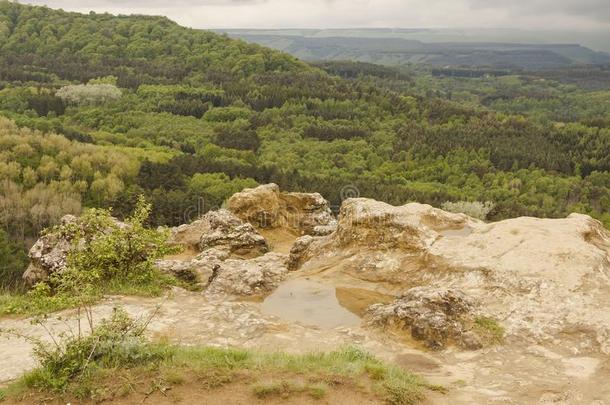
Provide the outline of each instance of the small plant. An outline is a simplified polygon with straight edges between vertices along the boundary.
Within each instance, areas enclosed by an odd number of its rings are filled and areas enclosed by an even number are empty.
[[[252,388],[255,396],[261,399],[265,399],[275,397],[287,398],[294,394],[306,393],[306,394],[315,399],[321,399],[327,394],[327,386],[321,383],[311,384],[300,384],[285,380],[280,382],[258,383],[254,384]]]
[[[263,399],[275,396],[286,397],[294,390],[294,386],[287,381],[283,381],[278,383],[274,382],[270,383],[258,383],[253,386],[253,393],[259,398]]]
[[[101,367],[105,368],[128,367],[151,362],[155,359],[160,358],[159,353],[149,350],[145,343],[143,335],[149,322],[152,317],[145,321],[131,319],[123,309],[115,309],[111,317],[92,328],[89,334],[85,334],[79,322],[78,331],[71,330],[67,333],[55,337],[49,332],[53,344],[23,336],[34,344],[34,355],[39,362],[40,367],[22,378],[27,387],[57,392],[63,391],[70,383],[87,381],[95,370]]]
[[[141,196],[132,215],[126,219],[125,224],[117,223],[111,216],[109,210],[94,209],[87,212],[79,221],[63,225],[53,230],[74,243],[68,257],[66,270],[56,274],[50,284],[73,291],[74,287],[81,289],[83,285],[94,285],[111,280],[116,280],[138,284],[148,284],[157,274],[154,269],[154,260],[175,252],[176,248],[167,245],[168,233],[146,228],[144,224],[150,214],[152,206]]]
[[[307,391],[310,396],[315,399],[321,399],[325,397],[326,396],[328,387],[324,384],[322,383],[319,383],[315,384],[311,384],[307,386]]]
[[[505,334],[505,330],[503,326],[496,321],[495,319],[487,317],[477,317],[474,322],[474,326],[477,331],[491,343],[494,344],[501,343],[503,339]]]

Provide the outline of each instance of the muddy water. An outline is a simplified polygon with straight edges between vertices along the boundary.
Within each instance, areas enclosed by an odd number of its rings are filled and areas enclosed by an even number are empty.
[[[336,287],[336,296],[340,305],[360,317],[364,316],[368,307],[373,304],[382,303],[386,304],[391,302],[396,298],[393,296],[361,288]]]
[[[337,292],[334,286],[305,279],[294,279],[285,282],[263,301],[261,309],[263,313],[276,316],[289,321],[298,322],[302,324],[315,326],[326,329],[341,327],[358,326],[361,321],[357,315],[342,306],[337,298]]]

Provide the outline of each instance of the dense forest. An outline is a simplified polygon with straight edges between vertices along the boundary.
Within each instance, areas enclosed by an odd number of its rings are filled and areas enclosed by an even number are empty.
[[[575,211],[590,214],[610,226],[610,92],[597,85],[588,87],[556,77],[526,74],[440,75],[423,68],[396,69],[363,63],[335,62],[308,65],[286,54],[206,31],[183,28],[164,17],[85,15],[0,1],[0,116],[0,252],[0,275],[20,272],[25,261],[23,251],[43,228],[57,222],[65,213],[79,213],[83,207],[112,207],[119,218],[132,210],[140,193],[153,203],[152,225],[177,225],[204,211],[221,205],[228,196],[242,188],[272,181],[292,191],[319,191],[337,208],[345,194],[344,189],[395,204],[417,201],[439,206],[445,202],[470,201],[493,202],[489,221],[524,215],[559,217]]]

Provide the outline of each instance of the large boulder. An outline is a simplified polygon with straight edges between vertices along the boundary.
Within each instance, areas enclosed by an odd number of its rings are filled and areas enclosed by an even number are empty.
[[[183,225],[172,229],[171,242],[183,246],[191,251],[202,252],[212,248],[226,251],[233,255],[245,257],[256,257],[268,252],[269,248],[264,238],[251,224],[244,221],[226,209],[207,212],[202,218],[190,224]]]
[[[456,290],[437,290],[425,287],[414,287],[390,304],[375,304],[368,308],[368,321],[377,326],[392,327],[408,331],[414,339],[423,341],[428,348],[436,350],[445,348],[450,342],[469,349],[477,349],[482,347],[484,339],[476,333],[473,327],[475,319],[475,304],[461,292]]]
[[[230,259],[215,265],[212,274],[209,279],[209,285],[206,291],[207,294],[225,294],[243,296],[253,296],[266,294],[274,290],[285,277],[288,271],[286,264],[287,259],[286,255],[273,252],[256,258],[248,260],[242,260]]]
[[[56,232],[51,232],[41,236],[32,247],[29,252],[30,263],[23,275],[23,278],[27,285],[31,286],[39,282],[45,281],[54,273],[63,271],[65,268],[68,254],[72,247],[72,241]],[[71,215],[66,215],[61,220],[62,224],[77,222],[77,218]]]
[[[207,287],[215,268],[218,268],[219,264],[230,258],[231,254],[229,250],[223,249],[210,248],[198,254],[194,257],[188,257],[166,258],[156,261],[155,266],[161,271],[171,275],[187,282],[200,285],[202,287]]]
[[[299,235],[304,234],[327,234],[333,231],[336,224],[327,201],[319,193],[282,193],[276,184],[268,184],[253,188],[245,189],[241,192],[234,195],[228,200],[228,209],[243,220],[251,223],[261,229],[267,229],[282,228],[290,230]]]
[[[42,235],[34,244],[29,252],[30,264],[22,276],[25,282],[28,286],[32,286],[37,283],[48,280],[52,274],[61,272],[65,269],[70,251],[75,248],[75,241],[71,240],[67,235],[55,230],[51,230]],[[60,223],[62,225],[72,224],[77,227],[83,227],[79,218],[72,215],[67,215],[61,218]],[[117,227],[127,227],[128,225],[112,217],[112,219]]]
[[[302,239],[294,246],[290,256],[290,269],[322,275],[332,272],[343,277],[391,286],[394,292],[405,292],[414,287],[425,287],[433,291],[453,290],[461,292],[484,308],[486,316],[500,320],[508,335],[533,341],[561,341],[578,348],[580,352],[588,351],[610,353],[610,241],[610,234],[601,223],[585,215],[573,214],[563,219],[516,218],[494,223],[485,223],[462,214],[453,214],[425,205],[413,203],[398,207],[367,199],[349,199],[341,208],[336,232],[326,236]]]

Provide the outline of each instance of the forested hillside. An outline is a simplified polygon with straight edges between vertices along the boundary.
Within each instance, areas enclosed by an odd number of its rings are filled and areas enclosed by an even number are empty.
[[[0,120],[0,255],[15,257],[42,228],[56,222],[64,213],[76,213],[88,206],[113,207],[117,217],[131,211],[138,195],[143,193],[153,204],[153,224],[176,225],[192,217],[193,213],[220,205],[231,193],[258,183],[276,182],[285,190],[319,191],[336,206],[342,200],[342,189],[398,204],[413,200],[438,206],[447,201],[493,201],[489,220],[526,215],[557,217],[576,211],[590,214],[610,224],[610,113],[608,91],[593,97],[550,80],[523,82],[517,77],[482,79],[474,85],[456,78],[438,79],[426,74],[404,73],[373,65],[342,64],[313,67],[288,55],[204,31],[184,28],[162,17],[84,15],[0,1],[0,114],[7,118]],[[18,272],[22,261],[1,259],[6,272]],[[562,99],[575,100],[567,113],[562,110]]]

